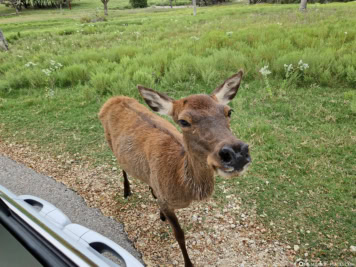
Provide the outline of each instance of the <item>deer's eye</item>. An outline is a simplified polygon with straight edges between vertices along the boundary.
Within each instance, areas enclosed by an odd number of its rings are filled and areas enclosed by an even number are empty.
[[[233,110],[231,108],[228,112],[228,117],[230,118],[232,114]]]
[[[178,120],[179,125],[182,127],[189,127],[192,125],[190,123],[185,120]]]

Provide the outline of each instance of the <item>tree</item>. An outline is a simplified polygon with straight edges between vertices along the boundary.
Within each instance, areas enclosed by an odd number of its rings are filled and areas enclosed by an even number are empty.
[[[299,10],[302,11],[306,11],[307,7],[307,0],[301,0],[300,5],[300,6]]]
[[[8,45],[4,36],[0,28],[0,49],[7,51],[8,51]]]
[[[64,0],[56,0],[56,4],[59,5],[60,10],[62,13],[62,7],[64,3]]]
[[[14,8],[15,8],[16,12],[17,15],[21,9],[22,4],[21,0],[2,0],[2,1],[0,0],[0,3],[2,3],[6,5],[6,6],[10,6]]]
[[[193,4],[193,15],[196,16],[196,0],[192,0]]]
[[[104,5],[104,12],[105,16],[108,16],[108,5],[107,7],[109,0],[101,0]]]

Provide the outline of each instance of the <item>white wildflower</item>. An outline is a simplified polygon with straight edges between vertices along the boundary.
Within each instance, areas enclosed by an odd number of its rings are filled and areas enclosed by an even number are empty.
[[[284,64],[284,67],[287,74],[288,74],[294,70],[292,69],[294,69],[292,64],[287,65],[289,64]]]
[[[232,32],[226,32],[227,37],[228,36],[230,36],[234,33]]]
[[[344,32],[345,35],[349,34],[347,33],[349,32]]]
[[[51,70],[47,69],[42,69],[42,71],[45,75],[50,76],[51,74]]]
[[[259,72],[264,76],[266,76],[272,73],[268,68],[269,68],[269,65],[265,65],[267,66],[262,67]]]
[[[200,39],[201,38],[195,37],[197,36],[192,36],[191,39],[196,40],[196,41]]]
[[[302,71],[303,71],[309,68],[309,66],[306,62],[305,64],[301,59],[298,63],[298,68]]]
[[[34,63],[30,61],[31,62],[29,62],[26,64],[24,65],[27,67],[35,66],[38,65]]]
[[[52,89],[51,88],[48,92],[48,96],[49,98],[53,98],[55,94],[54,90]]]

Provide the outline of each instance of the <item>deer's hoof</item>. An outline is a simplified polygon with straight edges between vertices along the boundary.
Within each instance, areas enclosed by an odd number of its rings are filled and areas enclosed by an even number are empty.
[[[166,219],[165,215],[161,212],[160,213],[160,218],[162,221],[166,221]]]
[[[130,192],[124,192],[124,198],[126,199],[133,194]]]

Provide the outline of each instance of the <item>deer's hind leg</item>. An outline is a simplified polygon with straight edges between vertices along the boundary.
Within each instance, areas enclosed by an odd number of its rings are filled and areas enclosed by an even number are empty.
[[[125,199],[133,193],[131,193],[130,184],[127,177],[127,173],[123,170],[124,184],[124,197]]]

